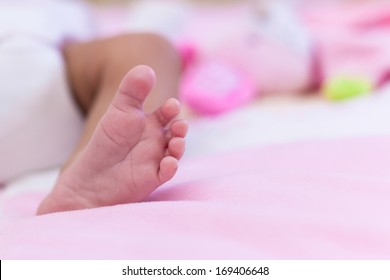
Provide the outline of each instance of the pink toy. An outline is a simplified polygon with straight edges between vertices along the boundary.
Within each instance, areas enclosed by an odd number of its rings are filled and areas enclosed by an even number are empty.
[[[183,78],[181,88],[181,99],[197,112],[203,114],[217,114],[235,108],[248,102],[256,95],[256,88],[254,83],[245,72],[240,70],[227,62],[215,60],[213,61],[207,61],[201,64],[193,66],[186,73]]]
[[[185,67],[181,87],[181,99],[196,112],[204,114],[216,114],[225,112],[243,105],[253,99],[256,95],[264,93],[301,91],[309,87],[312,81],[312,56],[311,45],[305,31],[297,21],[290,9],[286,6],[271,3],[260,11],[249,5],[234,6],[223,8],[208,8],[204,10],[199,10],[196,15],[185,28],[186,32],[185,37],[179,44]]]
[[[390,65],[390,52],[388,47],[390,43],[389,35],[390,29],[390,5],[387,3],[369,3],[354,5],[342,5],[342,4],[326,6],[320,9],[309,10],[305,16],[308,27],[310,26],[313,37],[317,42],[319,52],[318,53],[320,68],[323,77],[321,82],[326,95],[329,97],[335,94],[330,94],[329,89],[335,86],[339,80],[343,82],[336,87],[340,88],[336,94],[339,99],[346,87],[353,85],[359,89],[356,93],[369,93],[388,82],[390,79],[389,73]],[[351,96],[358,96],[361,94],[355,94]]]

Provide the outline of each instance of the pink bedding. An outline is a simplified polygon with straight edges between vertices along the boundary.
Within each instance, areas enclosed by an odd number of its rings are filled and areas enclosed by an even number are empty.
[[[188,159],[184,161],[177,177],[151,195],[148,202],[88,210],[59,213],[38,217],[34,216],[34,211],[43,193],[33,192],[15,197],[3,204],[6,213],[13,213],[13,217],[8,217],[8,223],[0,230],[0,259],[7,259],[326,259],[390,259],[390,202],[390,137],[366,137],[332,141],[313,141],[251,149],[222,155]]]
[[[211,126],[199,125],[189,137],[189,155],[182,163],[178,176],[152,194],[147,202],[87,210],[59,213],[38,217],[34,215],[36,207],[46,193],[35,188],[9,195],[10,187],[0,191],[0,259],[390,259],[390,171],[390,130],[388,126],[390,98],[356,101],[345,107],[323,103],[319,106],[303,106],[296,112],[289,109],[262,107],[242,115],[238,114],[212,121],[203,120]],[[110,22],[101,33],[111,34],[120,30],[120,22]],[[38,177],[34,185],[46,184]],[[202,158],[194,157],[203,149]]]

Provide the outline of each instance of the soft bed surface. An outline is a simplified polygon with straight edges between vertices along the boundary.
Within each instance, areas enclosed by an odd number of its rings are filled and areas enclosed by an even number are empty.
[[[390,255],[390,225],[388,221],[390,190],[390,136],[388,123],[390,98],[387,89],[373,96],[342,104],[331,104],[323,101],[280,104],[257,104],[218,118],[193,120],[188,142],[188,151],[174,180],[158,189],[146,202],[87,210],[59,213],[38,217],[34,216],[37,205],[55,180],[56,171],[38,173],[15,182],[0,193],[1,218],[0,231],[0,258],[9,259],[239,259],[388,259]]]
[[[388,218],[390,211],[390,127],[388,123],[390,116],[390,93],[388,88],[371,96],[342,104],[329,103],[319,99],[281,99],[275,102],[263,101],[219,117],[190,120],[191,128],[188,138],[188,151],[181,164],[178,175],[151,195],[146,202],[87,210],[58,213],[36,217],[35,212],[38,204],[54,183],[58,170],[38,172],[15,181],[0,190],[0,259],[390,259],[390,224]]]
[[[31,259],[51,258],[60,259],[118,259],[221,259],[254,258],[291,259],[346,258],[350,259],[369,258],[377,259],[390,257],[390,226],[388,222],[390,188],[390,178],[388,170],[390,163],[389,137],[370,137],[362,139],[351,139],[339,141],[304,142],[299,144],[275,146],[185,161],[177,178],[154,193],[147,202],[88,210],[59,213],[34,218],[34,212],[40,197],[35,193],[26,194],[8,202],[7,209],[24,207],[24,218],[10,223],[2,230],[0,240],[0,254],[2,258]]]

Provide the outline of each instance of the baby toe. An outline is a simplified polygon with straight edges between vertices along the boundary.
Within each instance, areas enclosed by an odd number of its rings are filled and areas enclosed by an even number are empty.
[[[172,136],[173,137],[180,137],[184,138],[187,134],[188,130],[188,124],[186,121],[182,120],[178,120],[173,122],[170,129],[170,133]]]
[[[161,160],[158,175],[161,182],[162,183],[166,182],[173,178],[173,177],[176,173],[178,168],[178,160],[175,158],[171,156],[166,156]]]
[[[179,101],[173,98],[169,99],[152,114],[161,125],[161,126],[165,126],[169,124],[172,120],[180,114],[180,105]]]
[[[179,160],[180,159],[181,159],[184,153],[185,149],[185,139],[181,137],[174,137],[169,141],[168,148],[168,153],[173,157]]]

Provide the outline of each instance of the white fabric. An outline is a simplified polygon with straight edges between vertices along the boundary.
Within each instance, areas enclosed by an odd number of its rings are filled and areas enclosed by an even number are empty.
[[[4,0],[0,0],[0,41],[4,40],[8,37],[19,35],[30,36],[54,44],[60,44],[65,40],[81,40],[90,37],[92,33],[91,20],[86,6],[80,2],[75,0],[14,0],[10,1]]]
[[[0,184],[24,173],[57,165],[64,161],[71,151],[80,135],[83,124],[82,117],[71,95],[68,84],[65,64],[59,46],[66,40],[78,40],[88,38],[89,20],[84,8],[73,1],[0,1]]]

